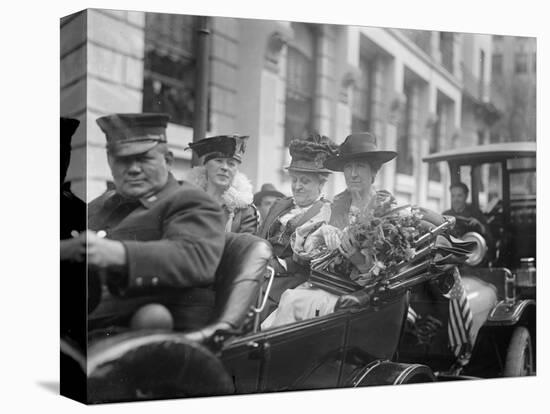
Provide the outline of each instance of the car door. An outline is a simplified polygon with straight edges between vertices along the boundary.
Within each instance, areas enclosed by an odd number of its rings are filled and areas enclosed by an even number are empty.
[[[308,389],[337,387],[341,365],[341,354],[344,347],[347,329],[347,313],[337,313],[279,327],[242,338],[225,347],[222,353],[222,360],[229,374],[234,380],[237,393]]]

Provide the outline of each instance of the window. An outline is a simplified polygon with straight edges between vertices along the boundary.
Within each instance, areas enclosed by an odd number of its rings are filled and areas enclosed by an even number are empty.
[[[371,127],[371,118],[372,96],[373,85],[372,78],[373,66],[372,61],[362,58],[360,61],[360,77],[357,84],[354,89],[352,112],[352,132],[369,131]]]
[[[441,63],[449,72],[453,73],[454,52],[453,49],[454,38],[454,34],[450,32],[440,32],[440,41]]]
[[[193,123],[194,106],[196,62],[195,55],[195,36],[198,17],[186,15],[151,13],[146,13],[143,100],[143,112],[165,112],[171,115],[170,122],[191,127]]]
[[[502,69],[503,58],[502,54],[493,54],[492,59],[492,74],[495,75],[502,75],[503,67]]]
[[[525,53],[516,53],[515,56],[515,73],[519,74],[528,72],[527,71],[527,54]]]
[[[412,92],[411,88],[406,86],[405,89],[406,102],[401,121],[399,122],[398,131],[397,151],[396,168],[397,173],[412,175],[413,171],[413,163],[411,143],[411,137],[413,118]]]
[[[287,147],[292,139],[305,138],[309,133],[313,132],[313,109],[315,82],[316,70],[315,72],[314,49],[314,45],[315,39],[313,31],[310,27],[304,24],[292,24],[295,29],[296,37],[292,43],[288,46],[287,55],[287,68],[285,114],[285,144]]]
[[[479,71],[479,82],[478,91],[480,99],[483,99],[485,90],[484,91],[485,81],[485,53],[482,49],[480,52]]]

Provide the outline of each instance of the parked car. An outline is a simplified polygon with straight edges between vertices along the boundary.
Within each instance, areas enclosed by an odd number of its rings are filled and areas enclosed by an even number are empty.
[[[470,170],[471,196],[473,206],[479,209],[482,190],[481,181],[482,172],[489,175],[492,180],[485,184],[485,193],[494,198],[488,201],[491,207],[485,214],[494,240],[492,257],[484,257],[488,252],[485,239],[479,234],[474,232],[464,235],[465,239],[475,240],[478,244],[478,251],[475,259],[468,265],[461,266],[460,270],[474,315],[474,327],[478,332],[469,362],[464,366],[457,369],[455,356],[450,352],[448,336],[449,306],[448,298],[433,293],[428,285],[419,286],[412,291],[411,306],[424,320],[431,318],[432,337],[419,339],[412,328],[404,334],[399,347],[399,361],[426,364],[438,373],[438,378],[443,379],[459,375],[485,377],[533,375],[536,370],[536,146],[532,141],[494,144],[456,149],[431,154],[423,159],[428,163],[447,162],[453,183]],[[501,186],[492,187],[495,182]]]

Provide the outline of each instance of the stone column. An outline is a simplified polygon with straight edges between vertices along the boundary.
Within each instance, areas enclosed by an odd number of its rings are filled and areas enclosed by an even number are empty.
[[[86,126],[87,146],[87,201],[95,198],[105,190],[107,180],[112,180],[107,161],[105,149],[105,137],[95,121],[99,116],[119,112],[142,112],[143,66],[145,39],[145,12],[92,9],[87,9],[87,29],[87,102],[86,112],[87,122]]]
[[[276,30],[268,36],[264,65],[261,70],[260,85],[259,134],[261,145],[259,157],[265,160],[266,164],[258,163],[258,171],[257,180],[258,186],[267,182],[274,184],[281,191],[290,195],[290,183],[283,168],[289,164],[290,158],[287,149],[284,145],[285,104],[286,84],[287,40],[291,37],[292,30],[289,22],[277,22]]]
[[[342,143],[345,138],[351,131],[351,121],[352,117],[351,106],[351,95],[358,78],[359,70],[358,66],[359,62],[360,49],[359,44],[361,35],[358,27],[354,26],[342,26],[336,33],[335,46],[335,52],[336,78],[337,80],[335,94],[333,98],[335,102],[334,134],[330,137],[338,144]],[[326,191],[327,195],[332,196],[342,191],[346,188],[345,181],[343,174],[332,174],[326,186]]]
[[[412,157],[413,168],[412,169],[413,183],[419,184],[417,180],[421,179],[419,165],[420,161],[418,157],[422,139],[420,120],[420,84],[414,83],[410,88],[410,95],[408,96],[410,108],[409,117],[410,115],[409,128],[409,139],[410,153]],[[412,203],[418,203],[418,187],[415,188],[411,188],[411,199]]]
[[[64,17],[61,21],[61,28],[60,49],[61,54],[60,65],[61,79],[60,98],[60,116],[79,119],[80,123],[71,141],[71,160],[65,181],[71,182],[71,189],[81,200],[86,200],[86,132],[88,120],[86,116],[87,60],[87,10]]]
[[[453,73],[461,82],[463,77],[462,74],[462,44],[463,40],[462,38],[462,34],[458,33],[454,33],[453,38]]]
[[[397,149],[397,140],[398,126],[401,121],[401,114],[404,108],[404,66],[402,61],[396,56],[390,64],[387,73],[387,83],[391,92],[390,94],[388,108],[388,121],[386,125],[385,144],[386,148]],[[384,173],[382,177],[381,187],[391,192],[395,192],[396,186],[396,161],[388,162],[384,167]]]
[[[314,97],[314,129],[323,135],[332,135],[335,129],[332,122],[334,118],[333,107],[331,97],[335,91],[335,28],[331,25],[320,25],[317,31],[315,64],[316,72],[316,77]]]

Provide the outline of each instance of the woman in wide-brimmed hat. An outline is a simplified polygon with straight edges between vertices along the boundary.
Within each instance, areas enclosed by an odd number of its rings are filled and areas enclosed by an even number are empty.
[[[325,160],[330,156],[335,154],[336,146],[328,137],[317,135],[311,135],[305,139],[293,140],[290,145],[289,149],[292,160],[287,169],[291,178],[291,184],[292,196],[283,198],[275,202],[262,222],[258,235],[271,243],[275,258],[272,263],[275,268],[277,276],[270,292],[269,305],[264,313],[264,317],[276,308],[282,291],[298,286],[306,280],[310,271],[306,263],[299,262],[295,260],[291,242],[295,237],[295,233],[301,228],[318,224],[327,223],[330,219],[330,202],[323,197],[323,188],[331,171],[324,167]]]
[[[346,228],[356,220],[360,213],[377,204],[370,201],[382,201],[392,196],[387,191],[375,191],[372,185],[378,171],[383,164],[395,158],[398,153],[378,149],[376,136],[370,132],[350,134],[340,146],[337,153],[327,158],[324,165],[329,170],[344,173],[347,189],[335,197],[331,207],[331,217],[328,223],[315,231],[322,234],[324,242],[330,250],[338,249],[349,258],[359,272],[363,273],[367,271],[372,264],[366,262],[366,258],[355,247],[350,235],[346,232]],[[264,328],[278,326],[331,313],[337,302],[338,296],[321,289],[315,288],[308,283],[304,283],[294,289],[286,291],[281,297],[279,307],[262,326]]]
[[[379,170],[383,164],[394,159],[397,155],[396,151],[382,150],[378,149],[376,136],[369,132],[350,134],[341,145],[336,156],[328,158],[325,165],[330,170],[344,173],[347,189],[334,197],[331,220],[332,231],[328,226],[325,230],[326,233],[331,232],[332,236],[327,238],[329,248],[335,248],[340,246],[349,253],[355,253],[351,247],[349,241],[341,232],[350,224],[354,222],[357,215],[367,207],[374,196],[381,198],[390,197],[386,191],[375,191],[373,184]]]
[[[253,199],[252,185],[247,177],[237,170],[245,151],[248,136],[230,135],[221,135],[200,140],[189,144],[189,149],[193,150],[202,160],[203,165],[195,167],[189,173],[187,180],[201,188],[217,200],[222,207],[226,215],[226,232],[245,233],[256,233],[258,226],[258,216],[256,208],[252,203]]]

